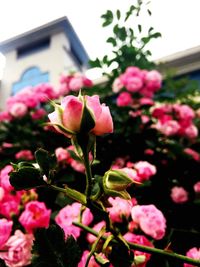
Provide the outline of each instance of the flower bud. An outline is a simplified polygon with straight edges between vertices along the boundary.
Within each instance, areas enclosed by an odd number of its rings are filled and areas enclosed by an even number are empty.
[[[118,196],[125,199],[132,199],[126,190],[129,185],[133,183],[133,182],[124,172],[117,170],[109,170],[104,174],[103,181],[103,188],[105,193],[111,196]]]

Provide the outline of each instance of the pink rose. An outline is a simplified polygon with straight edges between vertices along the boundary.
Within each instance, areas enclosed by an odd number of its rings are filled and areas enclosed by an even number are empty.
[[[198,193],[200,193],[200,181],[196,182],[198,183],[195,183],[193,187],[195,192]]]
[[[0,219],[0,250],[1,250],[10,236],[12,230],[13,222],[8,220],[4,218],[2,219]]]
[[[69,235],[73,235],[75,239],[79,237],[81,232],[81,228],[77,227],[72,224],[73,222],[77,222],[79,219],[81,208],[81,204],[76,202],[75,201],[72,205],[68,205],[61,209],[55,218],[56,223],[64,230],[66,238]],[[93,215],[92,214],[88,208],[87,208],[83,211],[82,218],[82,223],[85,225],[89,225],[93,219]]]
[[[120,78],[116,78],[113,83],[112,87],[112,91],[115,93],[118,93],[123,87],[123,83],[122,83]]]
[[[101,105],[99,101],[99,96],[96,95],[91,97],[87,96],[76,97],[71,95],[65,97],[62,101],[60,106],[56,105],[56,109],[53,113],[49,114],[49,118],[52,124],[55,125],[56,129],[68,137],[71,137],[76,134],[80,132],[81,128],[85,126],[82,125],[82,119],[84,108],[84,100],[86,103],[86,105],[94,121],[95,126],[91,129],[87,130],[96,135],[100,135],[113,132],[113,124],[111,115],[108,107],[103,104]]]
[[[22,103],[15,103],[9,110],[10,114],[14,117],[22,117],[26,114],[28,110],[26,105]]]
[[[198,135],[198,130],[196,126],[192,124],[191,125],[184,129],[184,135],[190,139],[193,139],[197,137]]]
[[[117,99],[117,106],[121,107],[124,106],[128,106],[132,104],[133,100],[131,94],[127,92],[123,92],[121,93],[120,93]]]
[[[170,195],[172,200],[174,201],[172,202],[179,203],[184,203],[188,201],[188,192],[182,187],[181,187],[176,186],[172,188],[171,191],[171,195]]]
[[[92,227],[92,229],[98,233],[102,228],[106,226],[106,225],[105,221],[101,221],[99,222]],[[87,241],[91,244],[95,242],[97,238],[95,235],[88,233],[86,237]],[[110,232],[106,232],[108,233],[104,233],[104,236],[109,236],[110,234]]]
[[[193,259],[200,260],[200,247],[199,249],[195,247],[193,248],[191,248],[186,254],[186,256]],[[186,263],[184,263],[184,267],[194,267],[196,266]]]
[[[68,150],[61,147],[58,147],[57,149],[56,147],[55,154],[58,162],[66,161],[67,163],[67,161],[70,157],[70,153],[67,151]]]
[[[148,162],[146,161],[140,161],[136,163],[135,162],[134,167],[137,172],[137,175],[140,177],[139,182],[142,182],[149,179],[152,176],[156,174],[156,167]]]
[[[138,223],[139,226],[144,233],[152,237],[157,240],[158,240],[163,238],[165,234],[166,224],[166,220],[161,211],[157,209],[154,205],[137,205],[132,208],[131,215],[134,222]]]
[[[18,159],[29,160],[33,160],[34,158],[34,157],[31,151],[29,150],[23,150],[19,151],[19,152],[15,154],[15,158]]]
[[[147,72],[145,76],[145,81],[146,87],[150,90],[154,92],[161,88],[162,78],[161,74],[157,71],[156,70],[152,70],[152,71]]]
[[[49,225],[51,210],[46,208],[46,207],[45,203],[37,201],[30,201],[25,205],[25,209],[22,213],[19,218],[19,221],[23,226],[26,230],[27,232],[32,233],[36,228],[40,228],[45,227],[46,229]]]
[[[80,262],[79,261],[78,267],[85,267],[86,262],[87,260],[88,254],[89,256],[89,251],[84,251]],[[100,266],[95,260],[94,256],[93,255],[90,259],[88,266],[89,267],[100,267]],[[102,253],[98,254],[98,256],[99,256],[105,260],[106,260],[106,256]],[[109,267],[113,267],[110,263]]]
[[[10,176],[9,177],[10,171],[11,173],[13,171],[13,167],[10,165],[6,165],[0,172],[0,186],[4,188],[6,191],[10,191],[14,189],[12,185],[11,185],[9,180]]]
[[[114,222],[123,222],[123,218],[128,219],[131,213],[132,203],[133,202],[125,200],[119,197],[114,198],[110,197],[109,197],[108,201],[109,201],[112,206],[112,207],[107,208],[108,211],[111,219]]]
[[[190,156],[192,156],[190,157],[196,161],[199,161],[200,160],[200,156],[199,153],[194,150],[190,148],[185,148],[184,151],[184,153]]]
[[[10,237],[6,243],[5,246],[8,251],[4,252],[0,252],[0,258],[3,259],[8,267],[21,267],[29,265],[31,262],[31,256],[32,258],[31,251],[33,243],[33,236],[30,234],[23,234],[20,230],[16,230],[13,236]]]
[[[4,195],[2,201],[1,199],[0,208],[0,214],[4,216],[9,219],[11,219],[13,215],[18,215],[20,210],[19,211],[21,199],[21,194],[22,193],[18,192],[14,195],[11,195],[10,192],[4,191]]]

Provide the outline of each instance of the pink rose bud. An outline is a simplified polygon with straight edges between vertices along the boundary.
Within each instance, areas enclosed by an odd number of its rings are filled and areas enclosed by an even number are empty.
[[[172,188],[171,191],[171,197],[173,201],[173,202],[178,203],[184,203],[188,201],[188,192],[182,187],[181,187],[176,186]]]
[[[99,98],[100,97],[96,95],[91,97],[89,96],[84,96],[80,95],[77,97],[69,95],[71,96],[67,96],[62,100],[61,105],[54,104],[55,106],[55,111],[49,115],[50,121],[59,132],[65,135],[70,138],[74,135],[81,132],[90,132],[96,135],[102,135],[106,133],[110,133],[113,132],[113,123],[109,108],[103,104],[100,104]]]

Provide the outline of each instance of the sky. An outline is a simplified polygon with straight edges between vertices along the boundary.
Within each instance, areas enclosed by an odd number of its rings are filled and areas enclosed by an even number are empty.
[[[7,0],[1,2],[0,25],[0,42],[37,27],[63,16],[67,16],[85,48],[90,58],[94,59],[110,53],[111,49],[110,45],[106,44],[106,40],[109,36],[108,30],[101,26],[102,22],[101,15],[105,13],[108,9],[115,11],[119,9],[123,11],[127,11],[131,4],[135,4],[137,0],[49,0]],[[200,45],[200,33],[198,35],[200,2],[199,0],[151,0],[150,7],[152,13],[152,17],[144,16],[141,17],[141,24],[145,27],[153,26],[156,31],[161,32],[162,38],[157,39],[149,46],[153,55],[152,59],[158,59],[171,54]],[[4,62],[0,56],[0,69]]]

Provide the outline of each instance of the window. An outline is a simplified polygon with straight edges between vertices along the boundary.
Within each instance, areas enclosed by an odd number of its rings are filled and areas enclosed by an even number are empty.
[[[50,42],[50,38],[48,38],[35,42],[33,42],[30,44],[20,48],[17,51],[17,58],[19,59],[26,56],[31,55],[31,54],[39,52],[45,49],[49,48]]]
[[[42,73],[38,67],[30,67],[32,68],[28,68],[21,76],[21,77],[18,82],[15,82],[12,87],[12,95],[14,95],[22,89],[28,86],[36,86],[36,85],[41,83],[45,83],[49,82],[49,74],[48,72]]]

